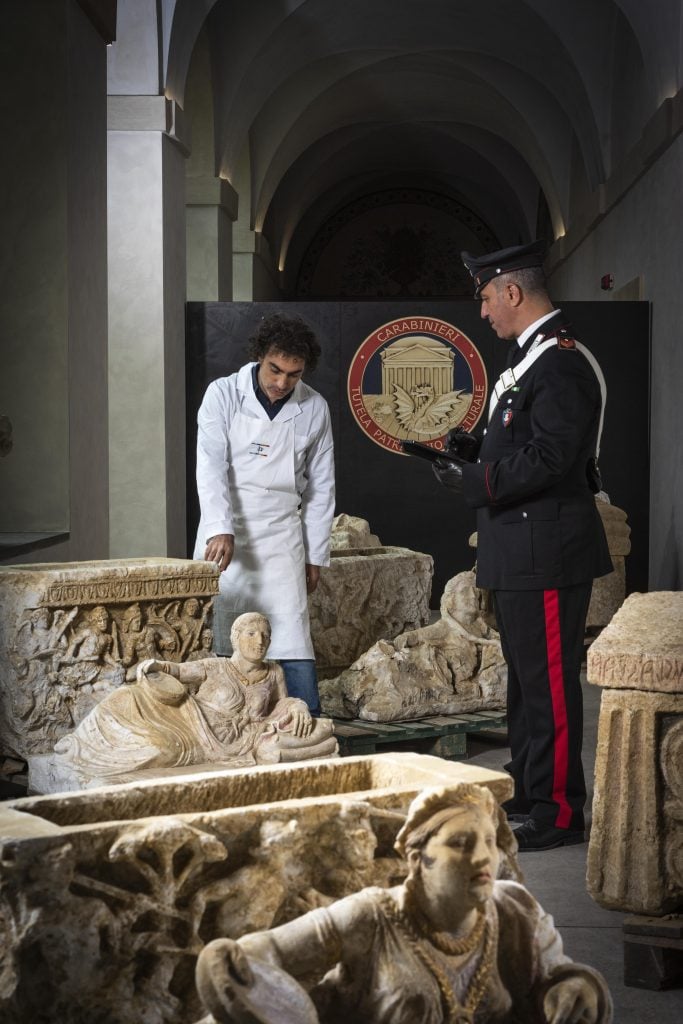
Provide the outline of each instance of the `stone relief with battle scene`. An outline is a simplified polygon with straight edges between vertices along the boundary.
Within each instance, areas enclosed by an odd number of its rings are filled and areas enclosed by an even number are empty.
[[[3,753],[20,757],[52,749],[58,739],[77,725],[107,693],[136,678],[137,666],[148,658],[180,663],[212,656],[212,598],[217,589],[216,572],[209,564],[169,559],[134,560],[9,568],[0,572],[0,603],[2,610],[0,653],[4,683],[0,696],[3,711],[0,738]]]

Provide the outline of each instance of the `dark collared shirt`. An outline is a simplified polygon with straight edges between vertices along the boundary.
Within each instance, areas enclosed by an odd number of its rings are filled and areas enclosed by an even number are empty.
[[[257,399],[264,409],[272,421],[282,408],[289,400],[293,394],[293,390],[281,399],[271,402],[258,383],[258,370],[260,364],[256,363],[252,368],[252,378],[255,394]]]

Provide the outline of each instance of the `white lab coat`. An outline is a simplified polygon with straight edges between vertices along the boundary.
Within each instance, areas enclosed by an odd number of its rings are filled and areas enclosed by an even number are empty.
[[[194,557],[203,558],[207,540],[218,534],[234,534],[236,547],[232,563],[220,577],[220,594],[214,605],[215,647],[221,653],[229,653],[229,630],[235,618],[246,611],[259,611],[268,617],[273,632],[268,658],[313,658],[305,581],[305,564],[329,565],[330,532],[334,513],[334,458],[329,410],[324,399],[301,380],[272,422],[254,394],[251,362],[229,377],[217,379],[209,385],[198,414],[197,483],[201,512]]]

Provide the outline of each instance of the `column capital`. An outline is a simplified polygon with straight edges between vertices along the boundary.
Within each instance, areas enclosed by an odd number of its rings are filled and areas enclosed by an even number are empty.
[[[159,132],[165,134],[180,146],[186,156],[190,150],[183,110],[177,103],[161,95],[108,95],[107,100],[107,131],[128,131]]]
[[[239,198],[237,192],[227,180],[221,178],[205,175],[207,176],[186,177],[186,206],[219,206],[225,211],[233,222],[237,219]]]

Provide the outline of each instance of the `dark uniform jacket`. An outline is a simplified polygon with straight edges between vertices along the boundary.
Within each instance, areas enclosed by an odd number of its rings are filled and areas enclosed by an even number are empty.
[[[477,509],[477,582],[482,588],[518,590],[552,589],[589,581],[612,570],[604,529],[587,478],[587,465],[595,453],[601,406],[600,386],[591,365],[574,344],[571,331],[559,330],[567,323],[559,311],[513,353],[512,366],[521,361],[541,331],[546,339],[558,336],[558,344],[540,355],[514,388],[504,393],[495,407],[482,442],[478,462],[463,467],[464,495],[468,505]]]

